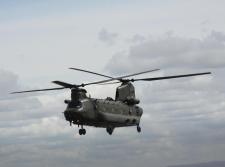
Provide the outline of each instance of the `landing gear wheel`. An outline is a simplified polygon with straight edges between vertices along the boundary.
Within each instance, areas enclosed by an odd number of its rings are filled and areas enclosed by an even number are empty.
[[[86,130],[84,129],[79,129],[79,135],[85,135],[86,134]]]
[[[79,129],[79,135],[82,135],[83,134],[82,129]]]
[[[110,136],[111,135],[112,135],[114,128],[110,127],[107,127],[106,130]]]
[[[87,134],[86,133],[86,130],[84,128],[83,130],[83,135]]]
[[[137,128],[137,132],[140,133],[141,132],[141,128],[138,124]]]

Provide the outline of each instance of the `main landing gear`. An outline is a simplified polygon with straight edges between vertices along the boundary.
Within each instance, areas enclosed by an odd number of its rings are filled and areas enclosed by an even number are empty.
[[[79,135],[85,135],[86,133],[86,131],[83,127],[83,125],[81,125],[81,129],[79,129]]]
[[[138,124],[137,126],[137,132],[140,133],[141,132],[141,128]]]
[[[107,127],[106,130],[110,136],[111,135],[112,135],[114,128],[112,127]]]

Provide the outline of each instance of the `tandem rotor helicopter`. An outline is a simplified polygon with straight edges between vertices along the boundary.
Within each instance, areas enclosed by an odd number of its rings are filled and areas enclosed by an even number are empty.
[[[137,132],[141,132],[140,121],[141,117],[143,113],[143,109],[137,105],[141,102],[136,98],[135,93],[135,89],[132,82],[141,81],[150,81],[170,79],[177,78],[194,76],[211,74],[211,72],[197,73],[181,75],[158,77],[149,78],[129,79],[130,77],[135,76],[142,74],[158,71],[160,69],[155,69],[132,74],[127,75],[119,77],[113,77],[86,70],[81,69],[77,68],[68,68],[70,69],[88,73],[100,76],[107,78],[107,79],[99,81],[87,83],[83,83],[79,85],[73,84],[68,83],[60,81],[53,81],[53,83],[61,86],[61,87],[23,91],[15,92],[11,94],[43,91],[48,91],[66,89],[71,89],[71,99],[63,101],[67,104],[67,106],[64,112],[65,120],[69,121],[70,125],[75,124],[80,127],[79,132],[80,135],[84,135],[87,133],[83,126],[91,126],[105,128],[109,135],[112,135],[114,128],[120,127],[137,126]],[[108,97],[104,99],[91,98],[86,96],[87,90],[81,88],[89,85],[102,84],[115,84],[117,83],[121,83],[121,85],[117,87],[116,92],[115,99]]]

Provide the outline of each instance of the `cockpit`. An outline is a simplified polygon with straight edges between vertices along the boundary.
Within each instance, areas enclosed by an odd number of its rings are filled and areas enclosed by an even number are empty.
[[[79,101],[75,102],[71,101],[68,103],[66,104],[68,104],[67,107],[68,108],[81,108],[82,107],[82,103]]]

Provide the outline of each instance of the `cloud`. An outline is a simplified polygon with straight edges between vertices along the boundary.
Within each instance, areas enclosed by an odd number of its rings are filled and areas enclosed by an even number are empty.
[[[106,67],[111,73],[119,73],[123,72],[134,71],[134,69],[138,69],[142,70],[152,68],[170,69],[179,68],[194,68],[199,69],[206,68],[221,68],[225,66],[225,61],[224,57],[225,53],[225,33],[213,31],[205,37],[201,39],[195,38],[185,38],[173,35],[166,35],[159,38],[150,38],[138,44],[131,46],[127,52],[125,51],[117,53],[111,59]]]
[[[27,111],[31,109],[36,109],[41,107],[41,104],[39,100],[35,97],[30,97],[26,94],[16,95],[9,94],[12,92],[18,90],[24,89],[24,86],[22,86],[18,79],[19,77],[15,74],[11,72],[3,70],[0,70],[0,113],[2,114],[0,120],[2,120],[6,119],[7,116],[10,116],[11,120],[18,119],[20,119],[21,114],[18,113],[20,112],[24,113],[24,111]]]
[[[144,135],[140,142],[139,148],[142,152],[142,160],[144,159],[148,162],[156,165],[161,164],[160,166],[168,166],[168,164],[174,164],[195,162],[215,160],[219,160],[223,159],[221,155],[225,154],[223,145],[225,137],[223,133],[225,125],[225,103],[224,70],[225,61],[224,57],[225,53],[224,33],[213,31],[202,39],[194,38],[187,38],[171,35],[165,35],[158,38],[154,38],[150,37],[142,42],[132,45],[128,51],[123,51],[116,53],[108,63],[105,69],[114,74],[120,74],[135,72],[145,70],[151,68],[161,68],[161,71],[152,76],[174,75],[184,73],[203,71],[213,71],[213,75],[160,81],[148,82],[139,82],[135,83],[137,96],[141,101],[140,106],[144,108],[144,113],[141,124]],[[218,153],[213,157],[215,152]]]
[[[41,166],[51,165],[58,166],[71,166],[75,164],[78,166],[87,166],[91,164],[94,166],[115,166],[115,163],[125,167],[132,166],[145,166],[149,164],[156,167],[165,167],[171,164],[182,164],[188,162],[198,162],[208,160],[223,159],[224,151],[224,142],[225,136],[223,133],[225,125],[225,116],[224,111],[225,107],[224,82],[224,72],[222,54],[217,57],[220,61],[214,61],[212,57],[203,56],[203,60],[196,62],[202,58],[202,55],[211,51],[216,53],[223,52],[224,42],[223,37],[223,33],[213,32],[202,39],[194,38],[185,38],[172,35],[166,35],[156,39],[150,37],[146,37],[131,44],[129,51],[121,51],[114,55],[106,67],[107,70],[118,74],[140,71],[150,67],[156,68],[160,66],[167,69],[153,75],[165,75],[169,73],[177,74],[179,72],[186,71],[204,70],[208,68],[215,70],[212,76],[205,76],[153,82],[149,83],[135,83],[137,96],[141,101],[140,106],[144,108],[144,113],[141,124],[142,128],[142,133],[138,134],[135,127],[125,128],[117,128],[111,137],[106,133],[105,129],[87,128],[87,132],[86,136],[79,136],[77,126],[70,127],[61,113],[64,110],[65,106],[62,102],[67,95],[65,93],[28,95],[10,97],[1,95],[0,106],[4,111],[0,112],[1,116],[0,129],[1,138],[0,149],[0,161],[5,166]],[[9,91],[14,90],[22,90],[25,86],[19,80],[17,75],[10,72],[2,72],[0,76],[9,82],[1,82],[1,89]],[[105,92],[113,94],[114,87],[104,87],[104,90],[97,86],[88,88],[97,94],[92,95],[98,97],[105,97]]]
[[[9,95],[10,91],[15,90],[19,88],[20,88],[20,86],[18,82],[18,76],[15,74],[11,72],[3,70],[0,69],[0,89],[1,91],[0,98],[4,98],[4,97]]]
[[[116,39],[118,36],[118,34],[116,33],[109,32],[109,31],[103,28],[98,34],[98,39],[103,42],[109,45],[111,45],[115,44]]]
[[[136,43],[141,43],[145,41],[146,39],[144,36],[137,34],[133,36],[130,40],[131,42]]]
[[[211,166],[216,167],[224,167],[225,163],[224,161],[215,161],[213,162],[199,163],[195,164],[185,165],[181,165],[169,166],[172,167],[213,167]]]
[[[0,157],[1,165],[6,166],[31,166],[39,166],[40,162],[42,162],[44,167],[44,163],[51,163],[50,160],[44,158],[44,156],[50,158],[54,163],[56,159],[67,159],[73,157],[73,159],[76,153],[78,158],[80,156],[79,151],[67,150],[64,153],[55,147],[69,138],[73,141],[74,139],[72,130],[65,121],[61,112],[64,108],[63,100],[64,94],[53,95],[37,94],[35,97],[34,94],[16,95],[9,95],[9,92],[24,89],[25,87],[19,80],[19,76],[9,71],[1,70],[0,73],[0,93],[1,91],[0,100],[0,136],[1,140],[0,145]],[[50,98],[55,102],[46,100]],[[73,136],[68,137],[69,133]],[[51,153],[52,157],[48,157]],[[65,147],[64,143],[62,147]]]
[[[15,94],[16,95],[9,94],[10,92],[24,89],[28,89],[21,85],[23,85],[19,80],[17,75],[9,71],[1,70],[0,73],[0,93],[1,91],[0,100],[0,129],[1,137],[12,137],[17,138],[21,136],[28,135],[33,136],[38,135],[43,136],[50,135],[55,135],[55,131],[56,131],[65,126],[61,124],[62,119],[55,119],[60,117],[64,115],[58,115],[57,110],[63,111],[64,107],[63,101],[64,97],[65,99],[64,94],[51,95],[53,94],[48,95],[42,94],[23,94],[19,95]],[[54,99],[54,102],[49,100],[47,99]],[[57,125],[51,126],[53,123]],[[51,131],[53,133],[48,133]],[[59,125],[58,127],[55,126]]]
[[[10,5],[5,7],[2,16],[0,29],[1,37],[0,43],[1,67],[16,72],[19,76],[11,72],[4,72],[0,77],[0,134],[0,164],[5,167],[20,166],[63,166],[67,167],[74,166],[144,166],[165,167],[171,164],[182,164],[224,159],[224,95],[225,89],[223,49],[224,45],[224,32],[224,2],[218,2],[202,0],[198,1],[173,1],[168,3],[160,1],[122,2],[107,2],[102,7],[102,2],[91,5],[85,2],[83,5],[78,2],[57,5],[51,11],[45,1],[32,4],[38,8],[44,5],[48,12],[37,13],[33,8],[26,10],[27,5],[21,8],[14,4],[16,11],[9,12]],[[41,93],[8,96],[8,92],[27,89],[27,86],[43,86],[51,80],[58,79],[77,83],[86,79],[84,75],[68,74],[63,70],[69,66],[78,67],[82,64],[99,72],[108,60],[107,70],[114,74],[129,73],[154,68],[166,69],[150,75],[155,76],[209,70],[213,72],[213,76],[208,76],[166,81],[158,81],[150,83],[135,83],[137,96],[141,101],[140,105],[144,110],[141,124],[143,133],[138,134],[135,127],[115,129],[113,135],[109,136],[104,129],[92,128],[87,127],[87,136],[78,136],[78,126],[69,127],[62,114],[66,106],[63,101],[68,95],[63,92]],[[107,94],[115,94],[115,88],[111,87],[97,88],[90,86],[92,96],[105,98]],[[157,35],[173,29],[175,33],[163,35]],[[109,59],[114,51],[116,53],[110,61]],[[218,30],[203,35],[213,29]],[[148,33],[155,34],[149,37]]]

